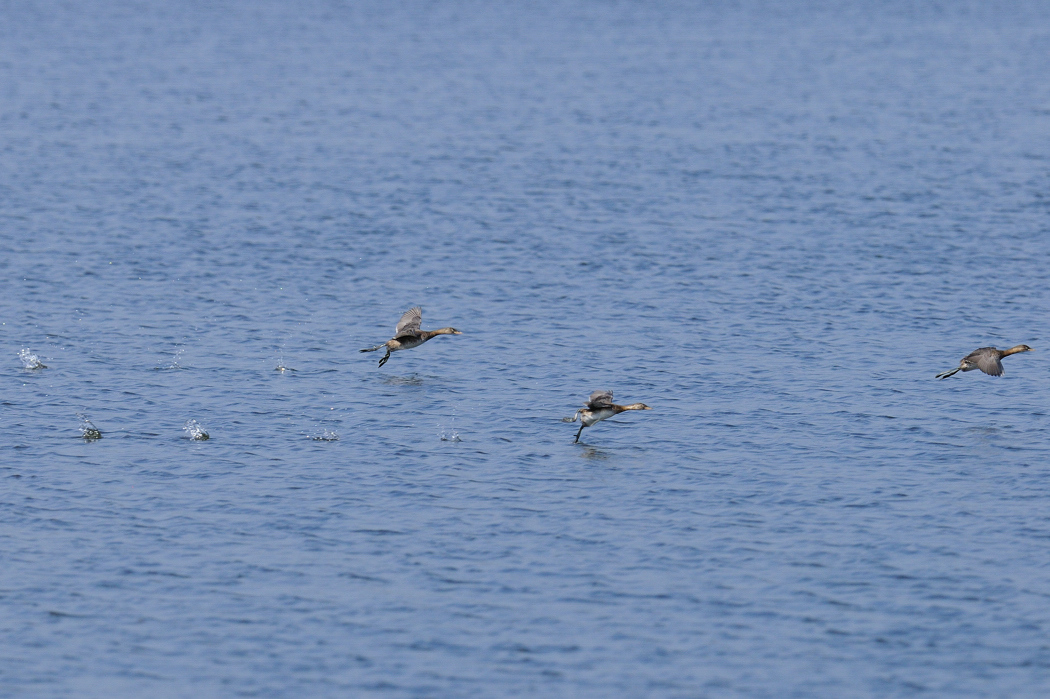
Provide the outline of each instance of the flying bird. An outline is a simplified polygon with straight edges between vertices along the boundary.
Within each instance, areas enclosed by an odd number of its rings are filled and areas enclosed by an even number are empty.
[[[938,374],[936,378],[943,379],[951,376],[960,371],[966,372],[979,369],[985,373],[994,376],[1001,376],[1004,372],[1001,360],[1004,357],[1023,352],[1034,351],[1031,347],[1021,344],[1006,350],[999,350],[994,347],[986,347],[975,350],[962,359],[957,368]]]
[[[461,332],[451,327],[446,327],[431,331],[420,330],[422,311],[420,307],[414,307],[404,313],[401,317],[396,326],[394,337],[386,342],[373,347],[359,350],[362,352],[373,352],[385,347],[386,353],[379,362],[378,366],[382,367],[389,359],[392,352],[418,347],[432,338],[441,335],[461,335]]]
[[[629,405],[617,405],[613,403],[613,392],[599,390],[593,392],[583,408],[577,410],[574,416],[563,418],[563,422],[571,423],[579,419],[582,423],[573,443],[578,443],[583,429],[625,411],[634,410],[652,410],[649,406],[642,403],[637,403]]]

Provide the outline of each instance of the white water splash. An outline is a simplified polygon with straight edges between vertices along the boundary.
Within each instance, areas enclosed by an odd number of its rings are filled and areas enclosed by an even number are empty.
[[[210,439],[208,432],[201,426],[199,422],[194,419],[190,419],[185,424],[183,429],[187,434],[189,438],[193,440],[202,441]]]
[[[274,370],[280,373],[291,372],[297,371],[296,370],[285,365],[283,353],[283,349],[279,349],[275,351],[274,360],[276,364]]]
[[[324,428],[320,433],[316,434],[311,437],[314,441],[338,441],[339,437],[338,433],[328,429]]]
[[[157,366],[153,368],[159,371],[176,370],[180,370],[183,368],[180,363],[180,360],[185,350],[177,347],[169,364],[165,366]]]
[[[457,431],[455,430],[454,425],[455,414],[453,410],[453,414],[449,425],[447,429],[443,428],[439,435],[441,440],[441,441],[456,442],[461,442],[462,440]]]
[[[33,354],[29,349],[24,348],[19,351],[18,355],[22,362],[25,370],[35,370],[47,368],[47,366],[42,363],[37,355]]]
[[[81,422],[79,428],[82,434],[82,438],[87,441],[93,441],[102,438],[102,432],[97,428],[87,416],[81,413],[76,413]]]

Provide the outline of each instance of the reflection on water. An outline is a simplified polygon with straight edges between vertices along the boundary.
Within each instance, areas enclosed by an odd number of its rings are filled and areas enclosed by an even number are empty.
[[[597,448],[585,445],[582,442],[578,444],[581,448],[579,453],[580,457],[585,459],[602,461],[607,460],[611,457],[611,453]]]
[[[424,386],[424,380],[420,377],[416,375],[410,375],[408,376],[385,376],[380,380],[383,384],[391,386]]]

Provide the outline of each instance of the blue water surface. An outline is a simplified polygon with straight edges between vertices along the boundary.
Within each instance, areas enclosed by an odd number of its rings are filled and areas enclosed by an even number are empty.
[[[0,697],[1044,697],[1050,695],[1050,342],[1050,5],[1042,2],[710,2],[41,2],[0,2]],[[424,328],[460,328],[376,367],[380,355],[357,352],[389,338],[401,312],[421,304]],[[595,388],[652,406],[583,430],[562,423]],[[1003,378],[970,373],[934,380],[975,347],[1025,343],[1037,351],[1006,359]],[[83,439],[89,421],[103,438]]]

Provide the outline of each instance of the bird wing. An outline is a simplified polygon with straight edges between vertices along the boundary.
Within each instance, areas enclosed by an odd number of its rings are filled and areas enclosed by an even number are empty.
[[[994,376],[999,376],[1003,374],[1003,367],[998,352],[993,348],[982,348],[990,351],[980,351],[971,354],[974,364],[982,371],[987,374]]]
[[[587,406],[592,409],[604,407],[609,407],[613,405],[613,395],[612,391],[597,390],[593,392],[587,402]]]
[[[420,333],[421,315],[422,314],[421,307],[413,307],[404,313],[397,324],[395,331],[395,337],[406,335],[417,335]]]
[[[980,356],[988,354],[994,354],[998,352],[997,348],[993,347],[983,347],[975,350],[966,356],[964,360],[975,362],[979,360]]]

